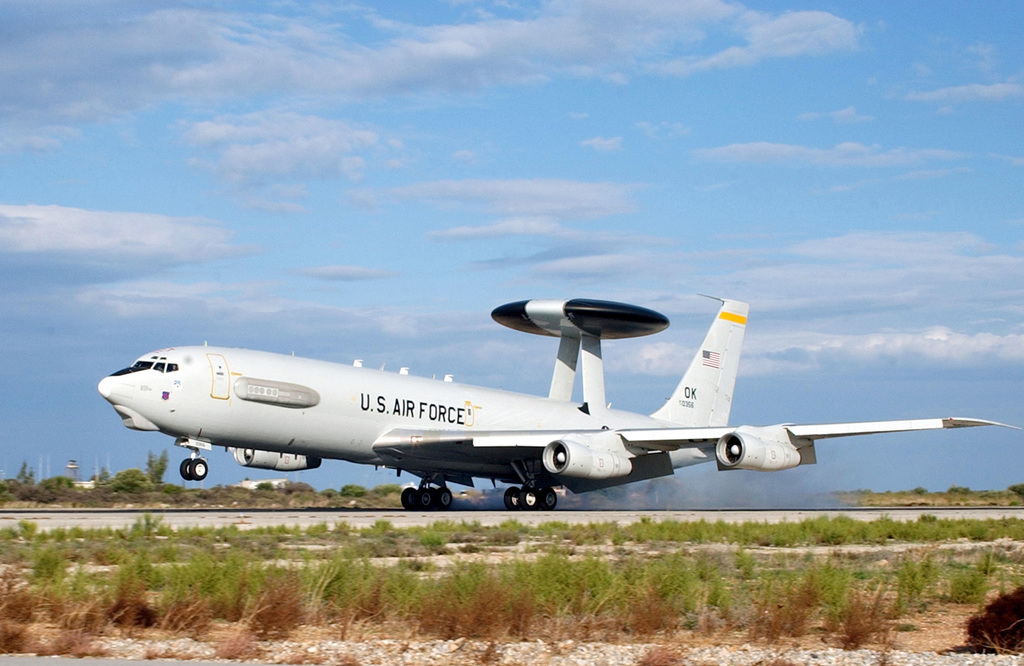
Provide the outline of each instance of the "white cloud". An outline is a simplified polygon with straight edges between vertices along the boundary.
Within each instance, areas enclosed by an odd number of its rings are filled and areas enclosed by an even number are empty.
[[[200,262],[238,254],[251,249],[230,244],[231,232],[211,221],[199,218],[182,218],[155,214],[109,211],[96,211],[57,206],[19,205],[0,205],[0,253],[19,255],[42,255],[72,259],[84,263],[124,263],[136,266],[143,263],[164,266]]]
[[[908,332],[885,332],[856,335],[829,334],[806,331],[757,336],[757,345],[746,358],[747,374],[771,374],[781,372],[814,372],[825,366],[868,367],[883,368],[925,366],[962,367],[989,367],[1021,363],[1024,359],[1024,334],[967,333],[958,332],[942,325],[928,329]]]
[[[817,11],[790,12],[777,16],[748,11],[742,17],[746,24],[743,33],[747,41],[747,45],[729,47],[711,56],[691,56],[658,64],[653,68],[663,73],[684,76],[711,70],[753,65],[766,59],[824,55],[829,53],[855,50],[861,29],[852,23],[829,13]]]
[[[477,226],[466,226],[431,232],[430,237],[439,240],[464,240],[497,238],[506,236],[529,235],[556,237],[563,237],[576,234],[568,230],[551,218],[543,217],[518,217],[502,220],[493,224]]]
[[[372,280],[394,277],[398,274],[392,271],[356,266],[336,265],[298,269],[294,273],[326,281],[343,282],[348,282]]]
[[[360,153],[379,145],[379,135],[375,131],[320,117],[286,112],[267,111],[238,116],[224,116],[214,120],[195,123],[185,131],[185,136],[192,144],[215,153],[214,167],[224,181],[240,187],[258,186],[274,179],[332,178],[343,177],[352,180],[360,179],[366,162]]]
[[[588,147],[600,152],[613,152],[621,150],[622,146],[622,136],[613,138],[595,137],[587,140],[581,141],[581,145]]]
[[[638,186],[604,182],[589,182],[553,179],[501,180],[479,180],[471,179],[423,182],[386,190],[380,193],[393,199],[428,201],[440,206],[460,206],[481,207],[488,212],[519,218],[542,218],[584,220],[631,212],[635,207],[629,197]]]
[[[647,121],[636,122],[636,127],[642,131],[650,139],[675,138],[690,134],[692,130],[681,123],[664,121],[659,123],[654,123]]]
[[[887,167],[910,166],[936,160],[951,160],[963,157],[961,153],[940,149],[915,149],[899,148],[884,150],[878,145],[869,146],[853,142],[841,143],[830,149],[813,148],[804,146],[765,142],[741,143],[716,148],[698,149],[692,152],[696,158],[708,161],[732,163],[752,163],[756,164],[785,163],[836,167],[845,166],[868,167]]]
[[[1024,96],[1024,85],[1013,83],[996,83],[994,84],[976,84],[948,87],[926,92],[912,92],[907,94],[905,99],[912,101],[945,103],[966,102],[998,102],[1017,97]]]
[[[811,112],[802,113],[797,116],[797,119],[803,121],[815,121],[826,117],[830,118],[837,124],[853,124],[873,121],[874,117],[857,113],[854,106],[850,106],[843,109],[827,113]]]
[[[956,175],[968,173],[972,171],[970,167],[957,167],[959,168],[928,170],[920,170],[906,173],[894,177],[895,180],[931,180]]]
[[[230,101],[254,96],[297,95],[332,101],[419,93],[477,91],[491,86],[533,84],[555,76],[596,77],[622,82],[632,70],[679,72],[679,61],[687,71],[753,64],[767,58],[809,56],[856,48],[858,29],[848,21],[824,12],[791,12],[775,16],[743,10],[742,6],[717,0],[685,2],[654,0],[626,5],[605,0],[556,0],[531,9],[510,8],[506,13],[519,18],[480,18],[460,23],[419,26],[379,17],[372,8],[348,8],[343,22],[327,18],[314,8],[276,15],[233,8],[153,8],[150,4],[114,3],[91,5],[88,20],[62,3],[46,3],[5,17],[5,38],[0,44],[0,84],[5,96],[0,119],[38,123],[107,121],[168,101]],[[738,29],[746,43],[709,56],[679,57],[702,47],[710,30],[730,42]]]

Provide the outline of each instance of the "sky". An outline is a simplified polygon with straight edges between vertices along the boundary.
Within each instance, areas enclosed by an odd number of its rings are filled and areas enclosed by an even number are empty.
[[[1016,1],[860,3],[560,0],[537,2],[457,0],[409,3],[0,0],[0,458],[2,475],[14,477],[24,460],[40,476],[58,475],[72,458],[85,472],[143,466],[149,451],[183,455],[166,435],[129,431],[95,389],[98,380],[155,348],[209,342],[367,365],[546,396],[557,342],[504,329],[488,316],[501,303],[532,298],[596,298],[638,304],[666,314],[673,324],[659,336],[606,343],[607,397],[615,407],[650,413],[671,393],[718,307],[702,293],[752,304],[731,423],[760,424],[967,416],[1024,425],[1021,395],[1024,363],[1024,12]],[[710,465],[677,472],[674,483],[725,504],[763,493],[782,503],[829,490],[972,487],[998,489],[1024,481],[1021,431],[985,428],[832,440],[818,444],[818,464],[778,473],[718,472]],[[329,461],[321,469],[293,475],[320,488],[394,482],[394,473]],[[207,485],[281,475],[239,467],[227,453],[214,452]]]

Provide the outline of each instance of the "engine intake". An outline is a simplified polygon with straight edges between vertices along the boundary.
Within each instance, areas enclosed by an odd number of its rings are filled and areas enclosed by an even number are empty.
[[[801,452],[791,442],[788,432],[782,427],[770,428],[757,428],[741,426],[734,431],[721,437],[716,446],[716,456],[719,470],[742,469],[760,471],[775,471],[792,468],[801,464],[802,460]]]
[[[245,467],[283,471],[296,471],[320,468],[322,460],[318,457],[251,449],[245,449],[231,448],[233,455],[237,463]]]
[[[542,460],[545,470],[552,474],[589,479],[602,479],[625,476],[632,472],[632,462],[626,455],[610,450],[593,448],[569,439],[563,439],[550,442],[543,451]]]

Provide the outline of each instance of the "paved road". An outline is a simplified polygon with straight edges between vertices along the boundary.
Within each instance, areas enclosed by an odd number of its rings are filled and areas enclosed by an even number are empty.
[[[369,527],[379,520],[386,520],[396,527],[424,526],[439,520],[477,522],[488,527],[512,519],[528,525],[557,521],[573,524],[599,522],[633,523],[645,518],[655,520],[748,522],[794,522],[814,517],[845,515],[855,519],[869,521],[885,516],[898,520],[915,520],[924,513],[951,519],[972,518],[981,519],[1024,518],[1024,507],[954,508],[923,508],[754,510],[676,511],[574,511],[530,512],[487,511],[411,512],[400,510],[325,509],[273,510],[76,510],[0,510],[0,527],[14,526],[22,520],[35,522],[41,531],[76,526],[87,528],[127,528],[147,514],[174,528],[185,527],[234,525],[241,529],[283,525],[307,527],[312,525],[346,523],[355,528]]]

